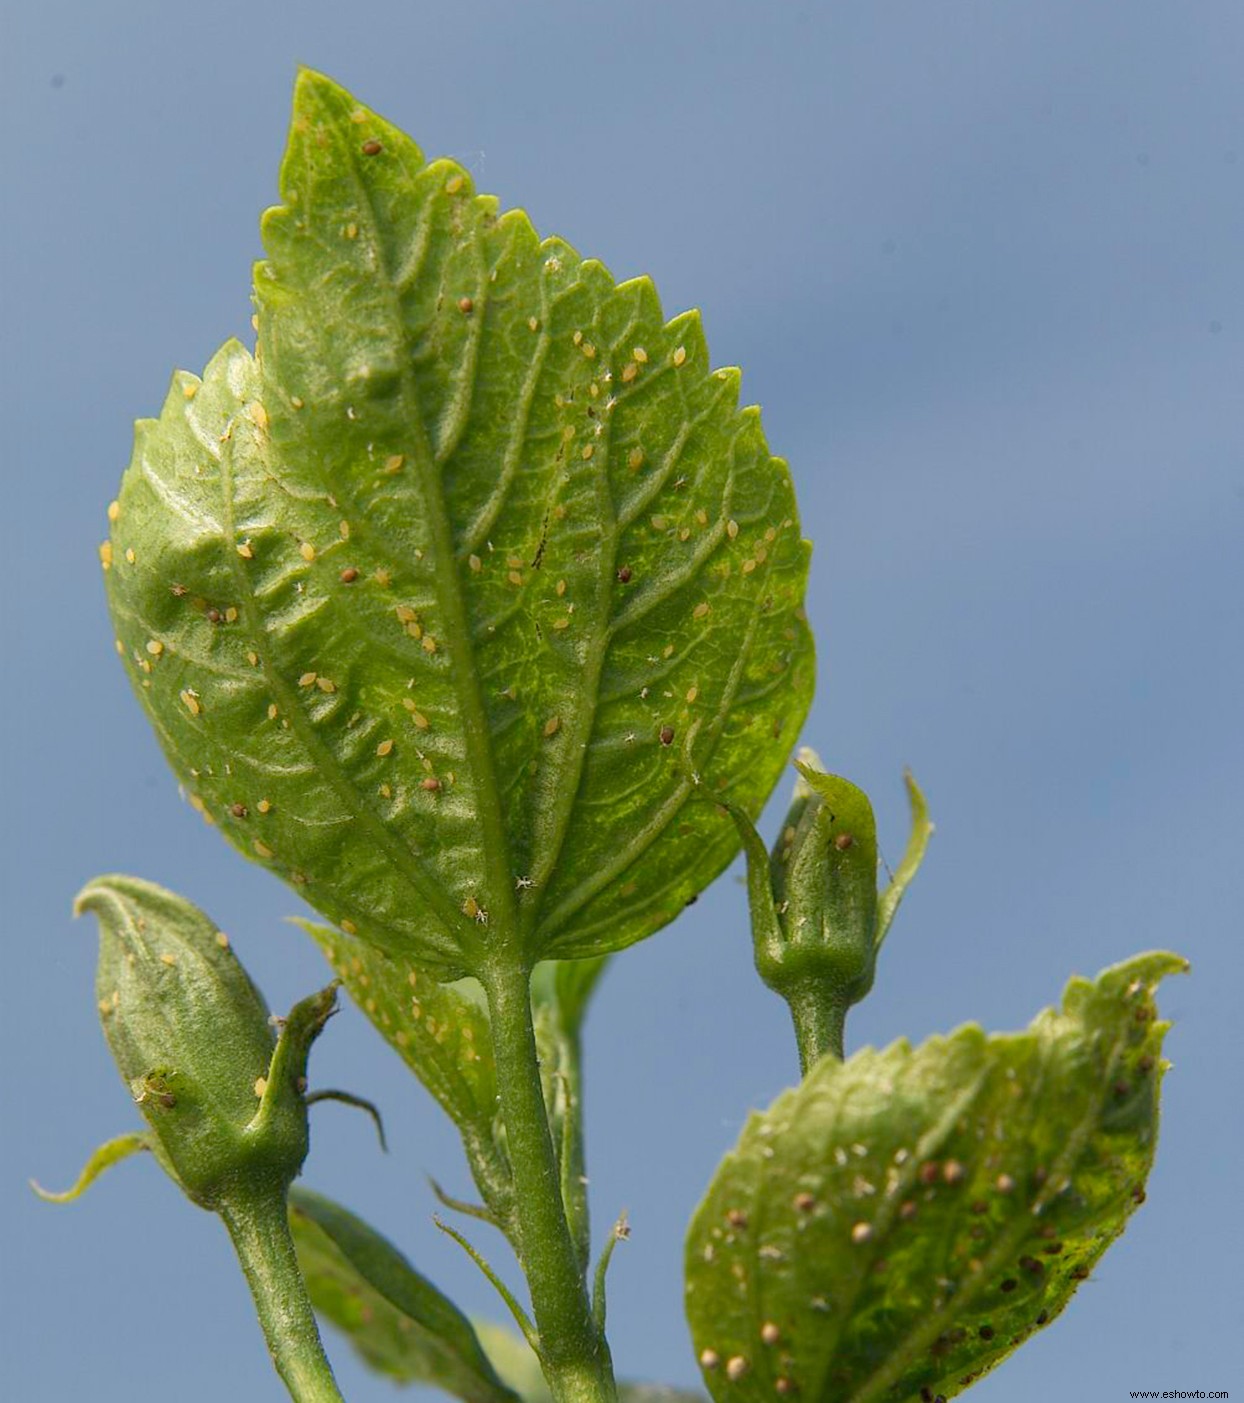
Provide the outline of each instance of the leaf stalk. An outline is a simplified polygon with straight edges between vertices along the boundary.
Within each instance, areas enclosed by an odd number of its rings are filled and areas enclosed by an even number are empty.
[[[529,969],[502,954],[480,976],[487,995],[501,1110],[514,1179],[518,1237],[516,1249],[528,1283],[540,1342],[540,1360],[556,1403],[616,1403],[616,1391],[608,1346],[593,1317],[583,1266],[567,1216],[541,1081],[532,1014]]]

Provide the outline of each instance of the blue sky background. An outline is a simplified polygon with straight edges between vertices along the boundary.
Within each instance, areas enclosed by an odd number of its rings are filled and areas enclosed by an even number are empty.
[[[920,1036],[970,1020],[1019,1027],[1065,983],[1141,948],[1170,945],[1193,959],[1194,976],[1167,985],[1162,1006],[1173,1017],[1163,1141],[1147,1204],[1065,1316],[972,1394],[981,1403],[1124,1398],[1132,1388],[1244,1389],[1240,1344],[1240,836],[1244,272],[1244,11],[1237,3],[1009,3],[577,4],[78,3],[5,4],[0,87],[4,108],[3,204],[4,774],[3,1162],[0,1168],[0,1392],[16,1400],[206,1400],[280,1397],[222,1230],[142,1161],[123,1167],[65,1210],[35,1203],[25,1177],[67,1183],[92,1145],[138,1122],[104,1050],[91,994],[95,932],[69,919],[71,896],[95,872],[126,869],[176,888],[211,910],[278,1009],[315,986],[323,967],[283,916],[298,909],[293,893],[238,858],[184,806],[114,657],[95,553],[137,416],[155,413],[174,364],[198,370],[223,338],[248,333],[258,212],[272,202],[295,64],[320,66],[415,136],[622,276],[651,272],[669,313],[700,305],[716,363],[740,363],[775,450],[789,458],[815,555],[810,601],[822,672],[806,739],[873,794],[889,857],[902,850],[902,766],[919,774],[939,828],[928,862],[891,935],[873,996],[851,1019],[850,1044]],[[743,892],[729,875],[673,927],[616,961],[588,1033],[589,1146],[598,1230],[624,1205],[635,1227],[610,1276],[615,1355],[624,1373],[694,1383],[679,1285],[682,1226],[749,1108],[766,1104],[796,1073],[782,1008],[751,974]],[[498,1315],[486,1284],[431,1224],[425,1172],[465,1189],[457,1141],[353,1009],[316,1048],[315,1078],[374,1096],[389,1119],[392,1154],[382,1158],[364,1117],[319,1107],[306,1180],[369,1216],[470,1311]],[[392,1394],[330,1340],[351,1403]]]

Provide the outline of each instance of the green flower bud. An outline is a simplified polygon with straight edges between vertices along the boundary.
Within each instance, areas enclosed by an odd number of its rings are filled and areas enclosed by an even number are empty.
[[[276,1037],[265,1002],[232,951],[227,937],[198,909],[166,889],[131,877],[110,875],[90,883],[77,898],[75,912],[94,911],[101,925],[96,988],[103,1030],[121,1075],[152,1130],[148,1141],[160,1162],[194,1202],[217,1212],[235,1192],[283,1191],[298,1174],[307,1152],[306,1065],[310,1046],[335,1008],[335,984],[296,1005]]]
[[[931,830],[923,797],[909,774],[906,779],[912,812],[912,830],[904,860],[884,892],[877,889],[878,850],[873,809],[866,795],[849,781],[823,772],[815,752],[803,750],[795,763],[800,776],[778,840],[770,856],[745,814],[731,810],[743,838],[748,861],[748,881],[756,965],[763,981],[790,1004],[805,1067],[827,1050],[841,1057],[846,1011],[872,988],[878,951],[906,887],[920,864]]]

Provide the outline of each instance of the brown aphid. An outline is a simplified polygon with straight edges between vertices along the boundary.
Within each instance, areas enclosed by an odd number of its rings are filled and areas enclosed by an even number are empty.
[[[433,776],[426,776],[421,782],[421,788],[426,791],[431,792],[435,792],[441,790],[442,784],[440,780]]]
[[[851,848],[854,843],[854,839],[852,835],[844,832],[836,836],[834,840],[834,846],[838,851],[842,852]]]
[[[796,1209],[801,1212],[806,1213],[813,1211],[816,1206],[816,1200],[814,1195],[810,1192],[804,1191],[796,1195],[793,1201]]]
[[[745,1229],[748,1225],[748,1216],[745,1211],[735,1208],[727,1211],[725,1215],[727,1223],[733,1228],[738,1229]]]
[[[221,620],[223,616],[219,610],[215,608],[209,608],[206,612],[206,617],[209,622],[213,624],[218,624]]]
[[[1035,1319],[1035,1324],[1038,1326],[1044,1326],[1047,1322],[1049,1318],[1048,1310],[1042,1310]]]
[[[983,1340],[988,1341],[993,1339],[995,1332],[992,1326],[986,1325],[982,1325],[978,1331],[979,1337]]]
[[[1018,1282],[1013,1278],[1006,1278],[1000,1284],[999,1289],[1004,1293],[1010,1293],[1016,1289]]]
[[[248,817],[249,811],[246,805],[239,802],[231,805],[230,810],[231,815],[238,819],[244,819]]]
[[[465,315],[470,314],[474,308],[474,303],[472,298],[468,296],[463,296],[458,299],[457,304],[458,310]]]
[[[361,143],[361,153],[370,157],[378,155],[383,149],[383,144],[377,139],[373,138]]]
[[[1019,1259],[1019,1264],[1022,1269],[1033,1275],[1041,1275],[1044,1271],[1044,1264],[1037,1258],[1030,1256],[1024,1256]]]
[[[672,726],[666,725],[661,727],[659,734],[659,740],[662,745],[667,747],[671,745],[675,738],[675,732]]]
[[[942,1170],[936,1161],[929,1161],[922,1165],[918,1173],[918,1179],[922,1185],[934,1185],[938,1180]]]
[[[355,567],[351,566],[344,569],[340,572],[339,580],[343,583],[349,584],[357,580],[359,573]]]
[[[623,584],[629,583],[632,578],[632,572],[629,566],[624,565],[618,569],[616,576],[617,580]]]

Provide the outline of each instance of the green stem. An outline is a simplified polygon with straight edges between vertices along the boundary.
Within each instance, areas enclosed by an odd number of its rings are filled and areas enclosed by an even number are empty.
[[[286,1197],[283,1189],[256,1195],[233,1194],[218,1210],[227,1228],[252,1293],[256,1310],[274,1366],[295,1403],[344,1403],[323,1349],[307,1291],[297,1260],[288,1224]]]
[[[529,1286],[539,1339],[541,1363],[556,1403],[615,1403],[616,1395],[608,1346],[593,1319],[584,1270],[568,1223],[542,1087],[532,1017],[529,970],[502,955],[481,976],[488,1000],[500,1104],[513,1176],[518,1229],[517,1251]]]
[[[840,1062],[844,1057],[844,1037],[847,1006],[845,999],[838,997],[820,980],[802,982],[780,992],[788,1004],[793,1022],[803,1077],[826,1053],[832,1053]]]

